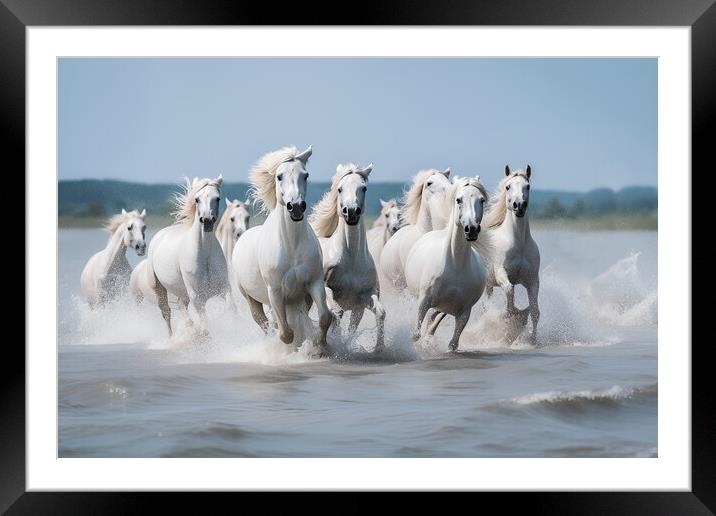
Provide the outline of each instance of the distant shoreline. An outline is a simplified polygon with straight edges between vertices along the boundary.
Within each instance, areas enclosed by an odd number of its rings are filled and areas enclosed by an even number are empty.
[[[530,224],[534,229],[567,230],[658,230],[658,217],[650,214],[609,214],[602,216],[587,216],[575,218],[556,218],[552,219],[538,218],[530,218]],[[80,228],[95,229],[101,229],[107,221],[107,217],[83,216],[63,216],[58,217],[58,229]],[[173,223],[172,219],[166,215],[153,217],[148,216],[147,221],[149,228],[159,228],[167,226]],[[366,227],[370,229],[375,217],[366,217]]]

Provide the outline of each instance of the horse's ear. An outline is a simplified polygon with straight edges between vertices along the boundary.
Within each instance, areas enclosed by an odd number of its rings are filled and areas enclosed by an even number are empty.
[[[300,160],[304,165],[304,167],[312,153],[312,146],[310,145],[309,144],[308,148],[301,153],[297,155],[296,154],[296,159]]]
[[[146,209],[143,209],[139,216],[140,216],[140,218],[144,219],[146,215]]]
[[[232,204],[231,201],[227,198],[229,197],[225,197],[225,202],[228,209],[229,206],[230,208]]]
[[[447,178],[449,178],[451,171],[449,167],[442,171],[441,173]]]
[[[215,180],[218,185],[221,186],[223,182],[223,174],[220,174]]]
[[[510,174],[510,170],[508,165],[506,165],[505,168],[505,176],[509,176]]]
[[[371,162],[368,166],[362,169],[362,172],[367,176],[371,173],[373,168],[373,164]]]
[[[480,182],[480,177],[481,176],[477,175],[476,174],[475,179],[477,182]]]
[[[380,200],[379,198],[380,203],[382,208],[384,208],[389,204],[381,198]]]
[[[122,207],[121,213],[122,215],[126,215],[127,213],[125,209],[123,208]]]
[[[527,178],[530,178],[531,174],[531,167],[528,163],[526,170],[526,174]]]

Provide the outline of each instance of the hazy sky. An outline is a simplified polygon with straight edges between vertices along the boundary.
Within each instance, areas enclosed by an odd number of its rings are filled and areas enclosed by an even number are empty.
[[[532,164],[534,188],[585,190],[602,186],[657,185],[657,59],[259,59],[61,59],[59,66],[59,170],[61,179],[108,178],[148,182],[174,182],[184,175],[214,176],[221,172],[227,181],[246,181],[248,167],[265,152],[291,143],[301,148],[313,143],[314,151],[308,167],[313,179],[329,180],[339,162],[375,163],[372,181],[406,181],[420,168],[451,168],[455,174],[480,174],[490,187],[495,184],[507,163],[516,168]]]

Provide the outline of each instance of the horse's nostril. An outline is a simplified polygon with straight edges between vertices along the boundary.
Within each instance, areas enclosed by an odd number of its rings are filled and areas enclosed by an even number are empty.
[[[204,219],[205,218],[201,217],[199,219],[202,224],[204,223]]]
[[[286,205],[288,211],[290,212],[292,211],[294,206],[293,205],[291,202],[287,202]]]
[[[464,228],[465,233],[469,233],[470,229],[469,226],[466,225]]]
[[[300,206],[301,210],[304,210],[305,211],[307,205],[305,201],[301,201]]]
[[[348,211],[347,207],[343,207],[342,212],[343,214],[347,214],[348,212]]]
[[[361,209],[360,207],[357,207],[355,213],[356,211],[356,215],[360,215],[362,210]]]
[[[212,223],[216,221],[216,217],[214,215],[213,217],[212,215],[211,220]]]
[[[518,205],[517,202],[513,202],[513,208],[514,208],[516,209]]]

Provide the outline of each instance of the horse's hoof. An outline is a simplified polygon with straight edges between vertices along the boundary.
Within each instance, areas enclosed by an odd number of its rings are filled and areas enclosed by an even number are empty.
[[[449,351],[453,353],[455,353],[456,352],[458,348],[458,344],[454,344],[450,343],[449,346]]]
[[[285,332],[280,334],[280,339],[283,343],[287,344],[291,344],[292,343],[294,338],[294,334],[292,330],[289,330]]]

